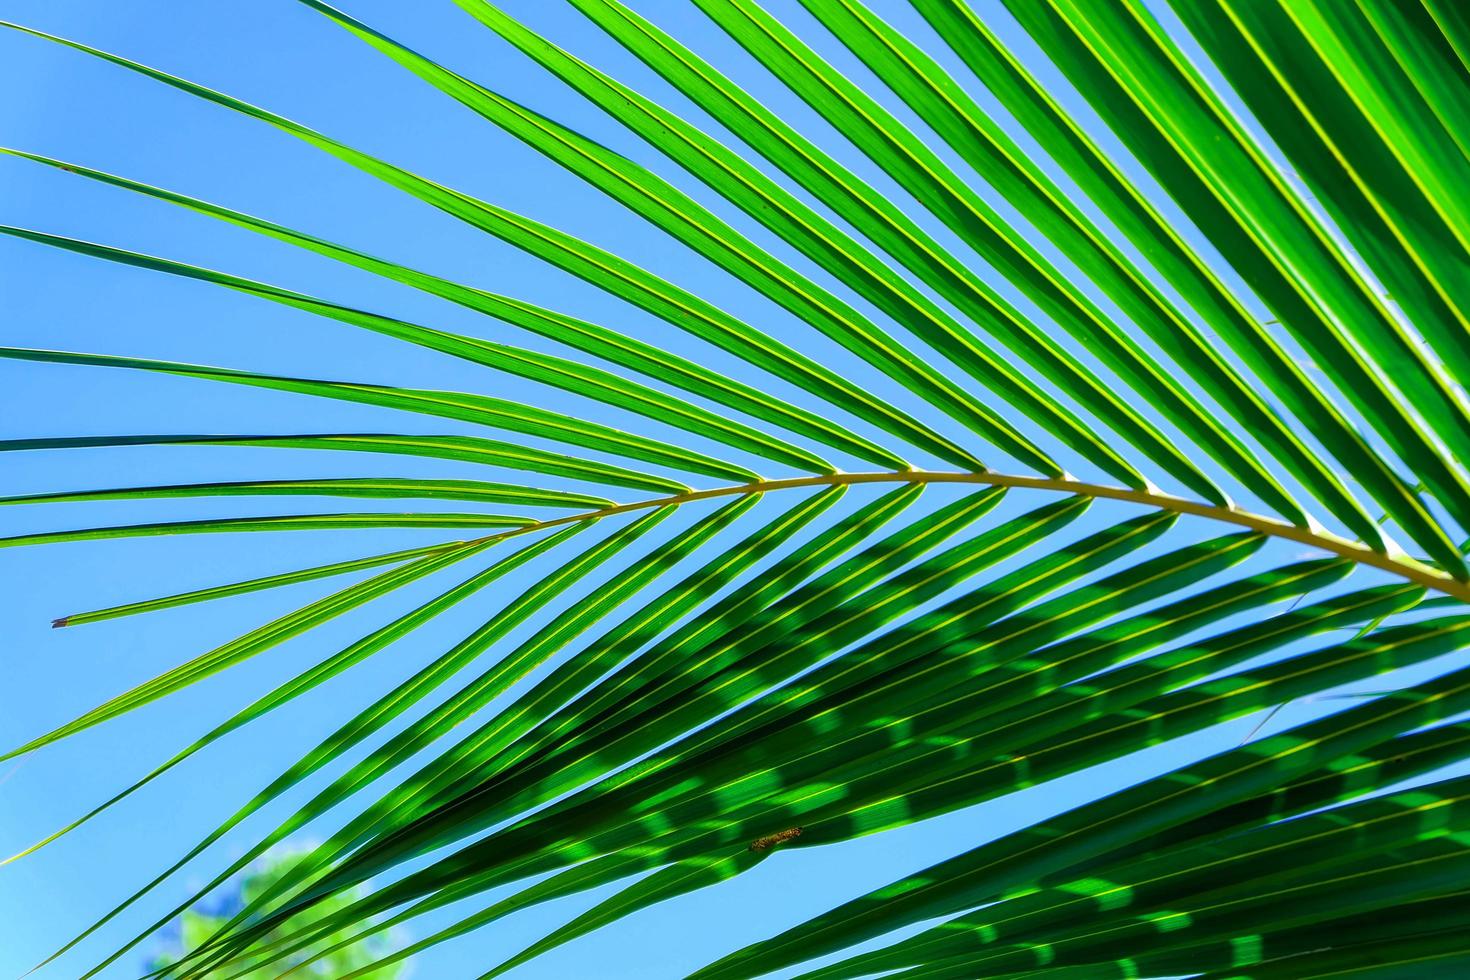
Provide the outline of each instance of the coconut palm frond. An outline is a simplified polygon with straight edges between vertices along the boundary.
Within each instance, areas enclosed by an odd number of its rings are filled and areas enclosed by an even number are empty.
[[[597,903],[484,974],[496,976],[652,905],[824,848],[1002,800],[1077,773],[1138,772],[1009,834],[977,828],[971,848],[708,963],[700,980],[783,974],[819,978],[1408,976],[1470,963],[1466,777],[1442,771],[1470,756],[1470,667],[1453,654],[1470,644],[1470,398],[1470,131],[1470,18],[1444,0],[1007,0],[973,7],[962,0],[802,0],[781,17],[749,0],[689,0],[687,14],[735,42],[720,64],[620,0],[566,0],[586,34],[553,39],[487,0],[457,0],[467,30],[493,35],[536,79],[582,98],[632,149],[618,150],[321,0],[300,0],[319,29],[346,34],[459,106],[463,123],[512,137],[727,276],[749,300],[730,310],[623,255],[218,90],[90,45],[11,23],[4,27],[272,128],[598,291],[634,325],[599,323],[519,297],[491,270],[477,286],[200,198],[23,147],[4,157],[274,240],[449,304],[477,326],[458,333],[178,259],[6,224],[0,232],[27,243],[231,291],[464,362],[484,386],[445,390],[95,353],[0,347],[3,358],[78,372],[101,367],[300,396],[292,433],[49,435],[0,442],[3,453],[160,446],[322,451],[464,466],[458,477],[374,475],[66,487],[0,497],[0,506],[264,496],[371,498],[403,511],[176,519],[6,535],[0,547],[229,531],[442,529],[430,543],[314,565],[299,555],[272,573],[67,615],[69,627],[360,573],[358,579],[150,679],[6,753],[12,759],[157,701],[431,577],[438,592],[264,694],[14,861],[76,830],[195,754],[459,609],[482,623],[284,767],[274,781],[45,961],[67,954],[290,790],[309,784],[199,895],[329,811],[344,821],[200,945],[152,975],[196,979],[305,960],[455,904],[452,921],[374,965],[469,935],[522,909],[615,884]],[[573,52],[587,37],[618,44],[680,96],[673,109]],[[403,432],[316,432],[312,398],[354,403],[402,420]],[[77,973],[93,977],[193,902],[195,895]],[[737,80],[754,71],[782,88],[787,114]]]

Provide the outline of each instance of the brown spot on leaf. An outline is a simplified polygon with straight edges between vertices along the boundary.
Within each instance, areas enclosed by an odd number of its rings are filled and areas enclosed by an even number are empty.
[[[761,852],[799,837],[803,832],[803,828],[797,826],[758,838],[749,844],[749,850],[757,852]]]

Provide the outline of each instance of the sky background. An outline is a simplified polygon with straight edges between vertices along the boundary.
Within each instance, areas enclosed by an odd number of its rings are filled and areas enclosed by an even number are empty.
[[[290,1],[0,0],[0,16],[110,50],[264,106],[429,177],[593,241],[682,285],[878,391],[894,387],[737,281],[301,5]],[[821,403],[700,346],[669,326],[269,127],[41,40],[0,30],[0,142],[195,195],[448,277],[597,321],[702,360],[810,408]],[[346,583],[337,579],[56,632],[50,619],[69,613],[451,538],[454,532],[388,530],[190,536],[0,550],[0,744],[17,745],[140,682]],[[234,293],[0,237],[0,339],[6,345],[134,355],[312,377],[481,392],[555,407],[665,438],[674,431],[431,352]],[[22,973],[174,859],[343,720],[447,648],[572,552],[554,552],[319,690],[221,741],[70,836],[0,871],[0,976]],[[1240,742],[1257,721],[1248,717],[1161,749],[872,839],[778,854],[738,880],[644,911],[523,967],[515,977],[672,977],[905,874],[1112,789]],[[11,854],[85,812],[244,704],[481,566],[471,563],[353,612],[177,695],[15,762],[0,764],[0,850]],[[182,210],[12,158],[0,158],[0,222],[117,245],[235,273],[423,324],[550,350],[540,339],[392,283]],[[448,420],[134,372],[0,361],[0,438],[137,433],[453,432],[498,435]],[[648,165],[773,251],[858,305],[841,287],[449,3],[345,0],[345,10],[439,61]],[[5,454],[0,493],[248,479],[345,476],[514,477],[461,463],[345,453],[163,447]],[[0,534],[194,517],[397,509],[397,502],[303,498],[231,498],[153,502],[0,508]],[[633,3],[911,211],[912,202],[683,0]],[[254,818],[42,976],[71,978],[181,900],[325,784],[319,776]],[[605,890],[526,911],[416,959],[416,977],[474,977],[610,892]],[[542,0],[507,0],[502,7],[570,50],[703,125],[704,116],[567,6]],[[767,5],[857,81],[869,76],[791,1]],[[874,5],[953,70],[989,108],[989,100],[902,2],[883,0]],[[488,903],[499,892],[426,916],[405,931],[419,938]],[[1071,538],[1136,514],[1123,505],[1097,505],[1066,533]],[[509,637],[515,643],[618,570],[612,565]],[[797,501],[767,499],[726,535],[726,545]],[[1309,556],[1294,546],[1273,545],[1242,567],[1247,572]],[[1220,531],[1185,522],[1147,555]],[[982,4],[997,29],[1025,55],[1035,54],[1006,16]],[[711,511],[693,506],[650,536],[654,544]],[[106,975],[132,976],[156,947],[145,942]],[[909,398],[894,399],[954,437],[975,441]],[[1013,493],[991,522],[1049,502]],[[824,526],[878,494],[858,489],[823,520]],[[933,489],[903,519],[911,519],[957,495]],[[343,820],[344,810],[296,837],[319,840]],[[1323,709],[1297,704],[1272,720],[1279,727]],[[690,445],[745,464],[739,453],[689,438]],[[424,502],[417,510],[473,510],[473,504]],[[876,85],[866,86],[908,121],[912,116]],[[1068,107],[1092,119],[1074,93],[1058,87]],[[924,227],[963,254],[946,230],[926,219]],[[985,452],[996,469],[1021,469],[999,453]],[[574,488],[570,482],[522,476],[527,482]]]

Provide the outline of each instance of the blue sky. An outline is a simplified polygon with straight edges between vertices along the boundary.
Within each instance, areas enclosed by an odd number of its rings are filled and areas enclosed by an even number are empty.
[[[878,388],[873,372],[713,266],[295,2],[6,0],[3,17],[100,46],[255,102],[389,160],[615,250]],[[713,357],[669,326],[262,125],[36,39],[0,31],[0,143],[77,162],[212,200],[418,267],[600,322],[759,381],[747,368]],[[125,689],[326,592],[321,583],[56,632],[53,616],[442,539],[432,531],[344,531],[293,535],[215,535],[0,550],[1,744],[16,745]],[[588,414],[605,411],[447,357],[222,290],[0,237],[0,328],[6,345],[137,355],[307,376],[483,392]],[[214,746],[66,839],[0,871],[0,975],[18,975],[174,858],[362,705],[446,648],[563,556],[531,567],[317,692]],[[644,912],[522,968],[516,977],[671,977],[899,876],[1109,789],[1236,743],[1255,723],[1247,718],[1176,745],[874,839],[781,854],[736,881]],[[247,701],[454,582],[444,575],[339,619],[176,696],[0,768],[0,850],[11,853],[90,809]],[[0,221],[194,262],[433,326],[550,349],[476,314],[217,222],[22,161],[0,157]],[[133,433],[474,432],[464,424],[282,394],[116,371],[0,361],[0,438]],[[806,272],[811,266],[448,3],[350,0],[347,11],[451,66],[647,164]],[[0,493],[258,478],[403,475],[502,478],[453,463],[348,454],[234,449],[131,448],[10,454],[0,472]],[[393,502],[246,498],[4,508],[1,534],[170,518],[393,508]],[[906,198],[686,3],[658,0],[636,4],[900,201]],[[43,976],[72,977],[211,875],[308,797],[299,790],[280,800]],[[417,959],[418,977],[471,978],[587,906],[591,895],[526,912]],[[508,0],[503,7],[624,81],[700,120],[667,86],[568,8],[535,0]],[[867,76],[791,3],[770,4],[858,80]],[[932,51],[940,50],[904,3],[877,3]],[[408,931],[421,937],[484,904],[484,898],[427,917]],[[1096,506],[1075,534],[1133,515],[1123,507]],[[793,502],[766,501],[736,528],[750,530]],[[1273,545],[1246,568],[1305,557]],[[145,945],[108,975],[127,976],[144,960]],[[1004,515],[1042,504],[1013,494]],[[772,391],[812,407],[809,395],[773,384]],[[662,536],[705,514],[702,510],[671,521]],[[920,511],[954,498],[929,490]],[[653,436],[671,430],[610,418]],[[1312,710],[1301,706],[1278,715],[1278,725]],[[340,815],[300,836],[328,834]],[[853,491],[842,512],[874,495]]]

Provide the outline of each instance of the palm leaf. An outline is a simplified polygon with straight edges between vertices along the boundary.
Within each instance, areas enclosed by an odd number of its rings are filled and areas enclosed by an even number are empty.
[[[600,323],[202,198],[24,148],[0,155],[270,239],[452,305],[474,325],[459,333],[179,259],[7,223],[15,242],[207,284],[459,360],[520,396],[353,381],[108,354],[0,347],[5,360],[66,380],[99,366],[335,400],[430,420],[433,432],[321,433],[300,398],[287,433],[26,434],[0,452],[192,447],[358,453],[406,467],[428,458],[451,472],[86,481],[0,495],[5,514],[55,514],[23,504],[94,503],[159,510],[133,522],[6,533],[0,547],[230,531],[452,529],[462,536],[274,571],[63,616],[72,626],[369,572],[25,739],[8,760],[166,701],[174,693],[441,573],[454,580],[242,704],[182,749],[10,860],[31,857],[233,734],[273,724],[269,716],[460,608],[480,624],[386,692],[369,692],[351,716],[163,869],[42,961],[72,952],[264,808],[285,806],[201,890],[70,974],[95,976],[249,861],[319,818],[338,819],[324,841],[157,977],[230,977],[430,918],[431,932],[354,976],[481,930],[531,906],[606,888],[596,903],[488,968],[494,977],[645,910],[814,847],[836,847],[1039,787],[1058,801],[1024,829],[960,842],[959,853],[739,950],[715,957],[695,977],[1131,977],[1444,976],[1466,963],[1466,778],[1443,771],[1470,758],[1466,537],[1470,537],[1470,212],[1458,191],[1470,181],[1470,19],[1443,0],[1087,1],[911,0],[909,7],[812,0],[789,23],[751,0],[692,0],[688,6],[739,48],[719,63],[620,0],[567,0],[586,32],[554,39],[486,0],[453,0],[468,28],[507,43],[525,72],[585,101],[574,128],[553,99],[527,104],[321,0],[300,0],[316,17],[459,106],[463,123],[524,144],[738,291],[718,302],[621,254],[210,87],[89,44],[7,22],[21,39],[130,73],[272,128],[598,291]],[[267,497],[453,501],[468,512],[178,513],[189,498]],[[678,95],[665,105],[575,51],[588,42],[620,45]],[[1170,760],[1091,798],[1068,797],[1063,778],[1159,758]],[[1270,731],[1287,703],[1314,703],[1313,718]],[[737,79],[754,70],[776,85],[772,99]]]

